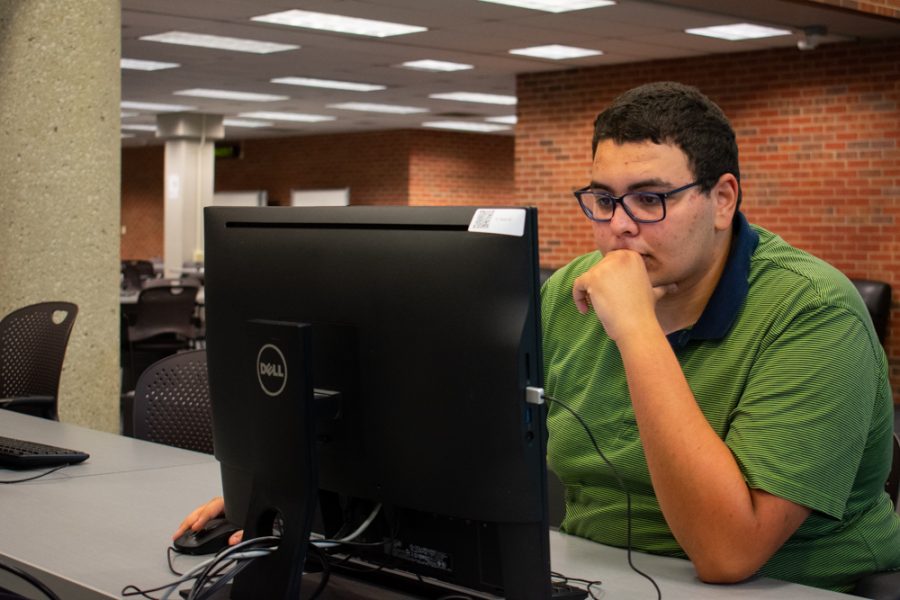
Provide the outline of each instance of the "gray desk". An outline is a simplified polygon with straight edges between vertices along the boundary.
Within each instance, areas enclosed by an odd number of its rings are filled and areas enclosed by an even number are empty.
[[[131,584],[146,588],[172,581],[164,557],[170,534],[188,511],[220,491],[219,467],[212,457],[0,410],[0,433],[84,450],[92,454],[87,464],[73,466],[42,480],[0,487],[0,558],[37,575],[66,600],[92,600],[118,598],[124,585]],[[665,600],[738,599],[742,600],[851,598],[843,595],[772,580],[759,579],[728,587],[701,584],[688,561],[634,553],[635,564],[656,579]],[[602,591],[604,600],[656,598],[651,584],[628,568],[624,551],[551,531],[552,568],[569,576],[603,580]],[[191,557],[180,557],[177,564],[185,571],[198,561]],[[13,479],[18,473],[0,469],[0,478]],[[9,587],[9,579],[0,578],[0,584]]]

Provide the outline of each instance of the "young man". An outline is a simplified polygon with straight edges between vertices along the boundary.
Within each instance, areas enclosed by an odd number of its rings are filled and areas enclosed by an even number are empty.
[[[704,582],[736,582],[756,574],[847,592],[862,574],[900,568],[900,520],[883,489],[891,461],[892,403],[885,356],[863,303],[850,282],[836,270],[759,227],[751,227],[738,209],[741,195],[735,134],[721,110],[696,89],[675,83],[656,83],[629,90],[598,116],[595,126],[591,184],[575,193],[592,226],[598,251],[578,258],[554,274],[542,290],[546,392],[582,416],[631,495],[631,515],[613,471],[600,459],[579,422],[558,404],[550,404],[548,461],[565,485],[567,510],[562,530],[605,543],[624,547],[629,524],[635,549],[690,558]]]

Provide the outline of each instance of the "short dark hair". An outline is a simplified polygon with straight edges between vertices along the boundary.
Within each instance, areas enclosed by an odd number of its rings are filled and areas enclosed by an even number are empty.
[[[652,141],[657,144],[669,143],[677,146],[686,154],[689,166],[704,192],[709,192],[723,173],[731,173],[740,181],[737,143],[735,134],[728,119],[718,106],[696,88],[676,82],[655,82],[636,87],[619,96],[596,118],[592,146],[592,156],[596,154],[598,143],[610,139],[617,143]],[[738,207],[741,198],[739,190]]]

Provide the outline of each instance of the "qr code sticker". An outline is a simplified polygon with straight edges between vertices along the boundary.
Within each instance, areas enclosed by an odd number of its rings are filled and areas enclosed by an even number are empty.
[[[494,213],[494,211],[492,210],[481,209],[476,212],[470,225],[470,230],[478,231],[489,230]]]

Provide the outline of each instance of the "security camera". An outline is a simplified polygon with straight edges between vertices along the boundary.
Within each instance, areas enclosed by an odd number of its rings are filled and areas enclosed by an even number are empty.
[[[827,35],[827,28],[824,26],[809,26],[803,28],[802,32],[803,36],[797,43],[798,50],[812,50],[818,47],[823,38]]]

